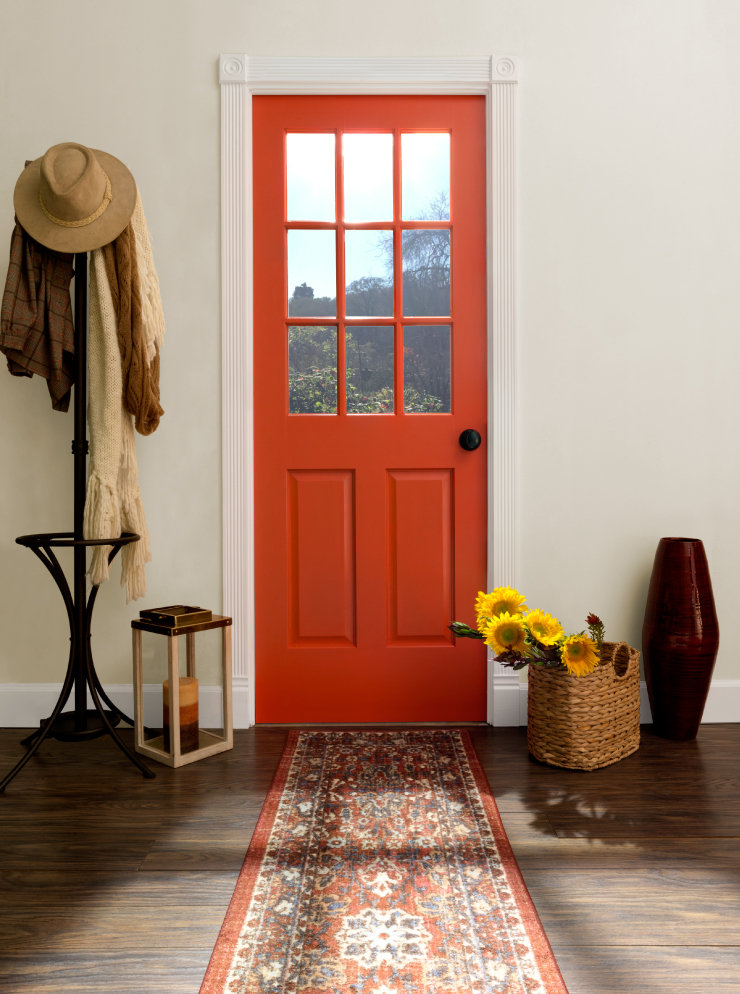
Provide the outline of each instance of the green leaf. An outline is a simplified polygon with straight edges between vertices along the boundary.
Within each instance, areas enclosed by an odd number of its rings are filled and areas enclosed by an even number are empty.
[[[484,640],[484,635],[478,631],[461,622],[452,622],[448,627],[457,637],[465,637],[480,640]]]

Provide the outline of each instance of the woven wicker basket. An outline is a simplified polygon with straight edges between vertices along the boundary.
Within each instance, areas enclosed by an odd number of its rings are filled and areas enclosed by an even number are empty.
[[[639,652],[624,642],[617,643],[603,642],[601,649],[601,661],[596,670],[587,676],[575,677],[558,670],[549,670],[541,666],[530,665],[528,671],[528,745],[530,753],[538,760],[555,766],[575,769],[592,770],[612,764],[637,751],[640,741],[640,725]]]

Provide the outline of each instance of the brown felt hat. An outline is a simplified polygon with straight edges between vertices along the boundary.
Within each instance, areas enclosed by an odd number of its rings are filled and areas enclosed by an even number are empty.
[[[112,155],[74,143],[61,143],[50,148],[44,156],[30,163],[21,174],[15,187],[14,204],[17,218],[24,230],[34,239],[48,248],[61,252],[83,252],[104,246],[117,238],[127,225],[134,211],[137,193],[135,180],[125,165]]]

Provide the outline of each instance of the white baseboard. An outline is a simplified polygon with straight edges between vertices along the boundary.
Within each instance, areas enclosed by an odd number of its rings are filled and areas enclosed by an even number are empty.
[[[493,721],[488,721],[495,726],[517,726],[521,724],[521,688],[527,691],[527,685],[519,684],[519,673],[495,674],[493,678]],[[524,724],[526,724],[526,695],[524,701]]]
[[[41,719],[49,716],[61,692],[61,683],[11,683],[0,685],[0,727],[34,728],[38,726]],[[222,727],[222,691],[220,686],[200,685],[199,690],[199,722],[202,727]],[[144,722],[153,727],[160,727],[162,719],[162,684],[144,684]],[[248,728],[249,698],[246,678],[233,678],[233,715],[235,728]],[[133,716],[133,690],[130,684],[108,685],[104,688],[111,700],[129,716]],[[88,707],[93,707],[88,691]],[[68,701],[65,710],[71,710],[72,706]]]
[[[42,718],[48,717],[60,693],[61,683],[11,683],[0,685],[0,727],[36,728]],[[527,725],[527,684],[520,684],[518,674],[491,675],[493,683],[493,700],[492,719],[489,711],[489,722],[496,727]],[[740,722],[740,680],[713,680],[703,718],[703,723]],[[199,690],[200,724],[204,727],[220,727],[222,697],[220,686],[200,685]],[[233,682],[233,712],[234,728],[250,728],[248,683],[247,678],[234,677]],[[144,711],[145,723],[156,727],[161,724],[162,684],[145,684],[144,689]],[[133,693],[131,685],[107,685],[106,691],[113,702],[129,715],[133,715]],[[641,682],[641,723],[648,723],[652,721],[645,682]]]
[[[515,674],[495,675],[493,679],[494,695],[493,726],[514,726],[527,724],[527,702],[528,684],[519,684],[519,675]],[[703,718],[703,723],[740,722],[740,680],[717,680],[712,681]],[[646,724],[652,723],[652,718],[645,681],[640,683],[641,703],[640,722]]]
[[[245,729],[250,727],[255,723],[250,716],[250,702],[249,681],[248,677],[235,677],[232,677],[232,695],[233,727],[236,729]]]

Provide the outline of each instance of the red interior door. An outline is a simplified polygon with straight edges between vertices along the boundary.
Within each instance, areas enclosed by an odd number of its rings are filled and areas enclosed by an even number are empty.
[[[485,652],[481,643],[454,639],[447,626],[453,619],[471,620],[474,601],[486,578],[486,310],[485,107],[483,97],[264,97],[253,100],[254,155],[256,678],[257,721],[266,722],[483,720],[485,716]],[[465,429],[478,430],[484,442],[474,451],[463,450],[458,439]]]

